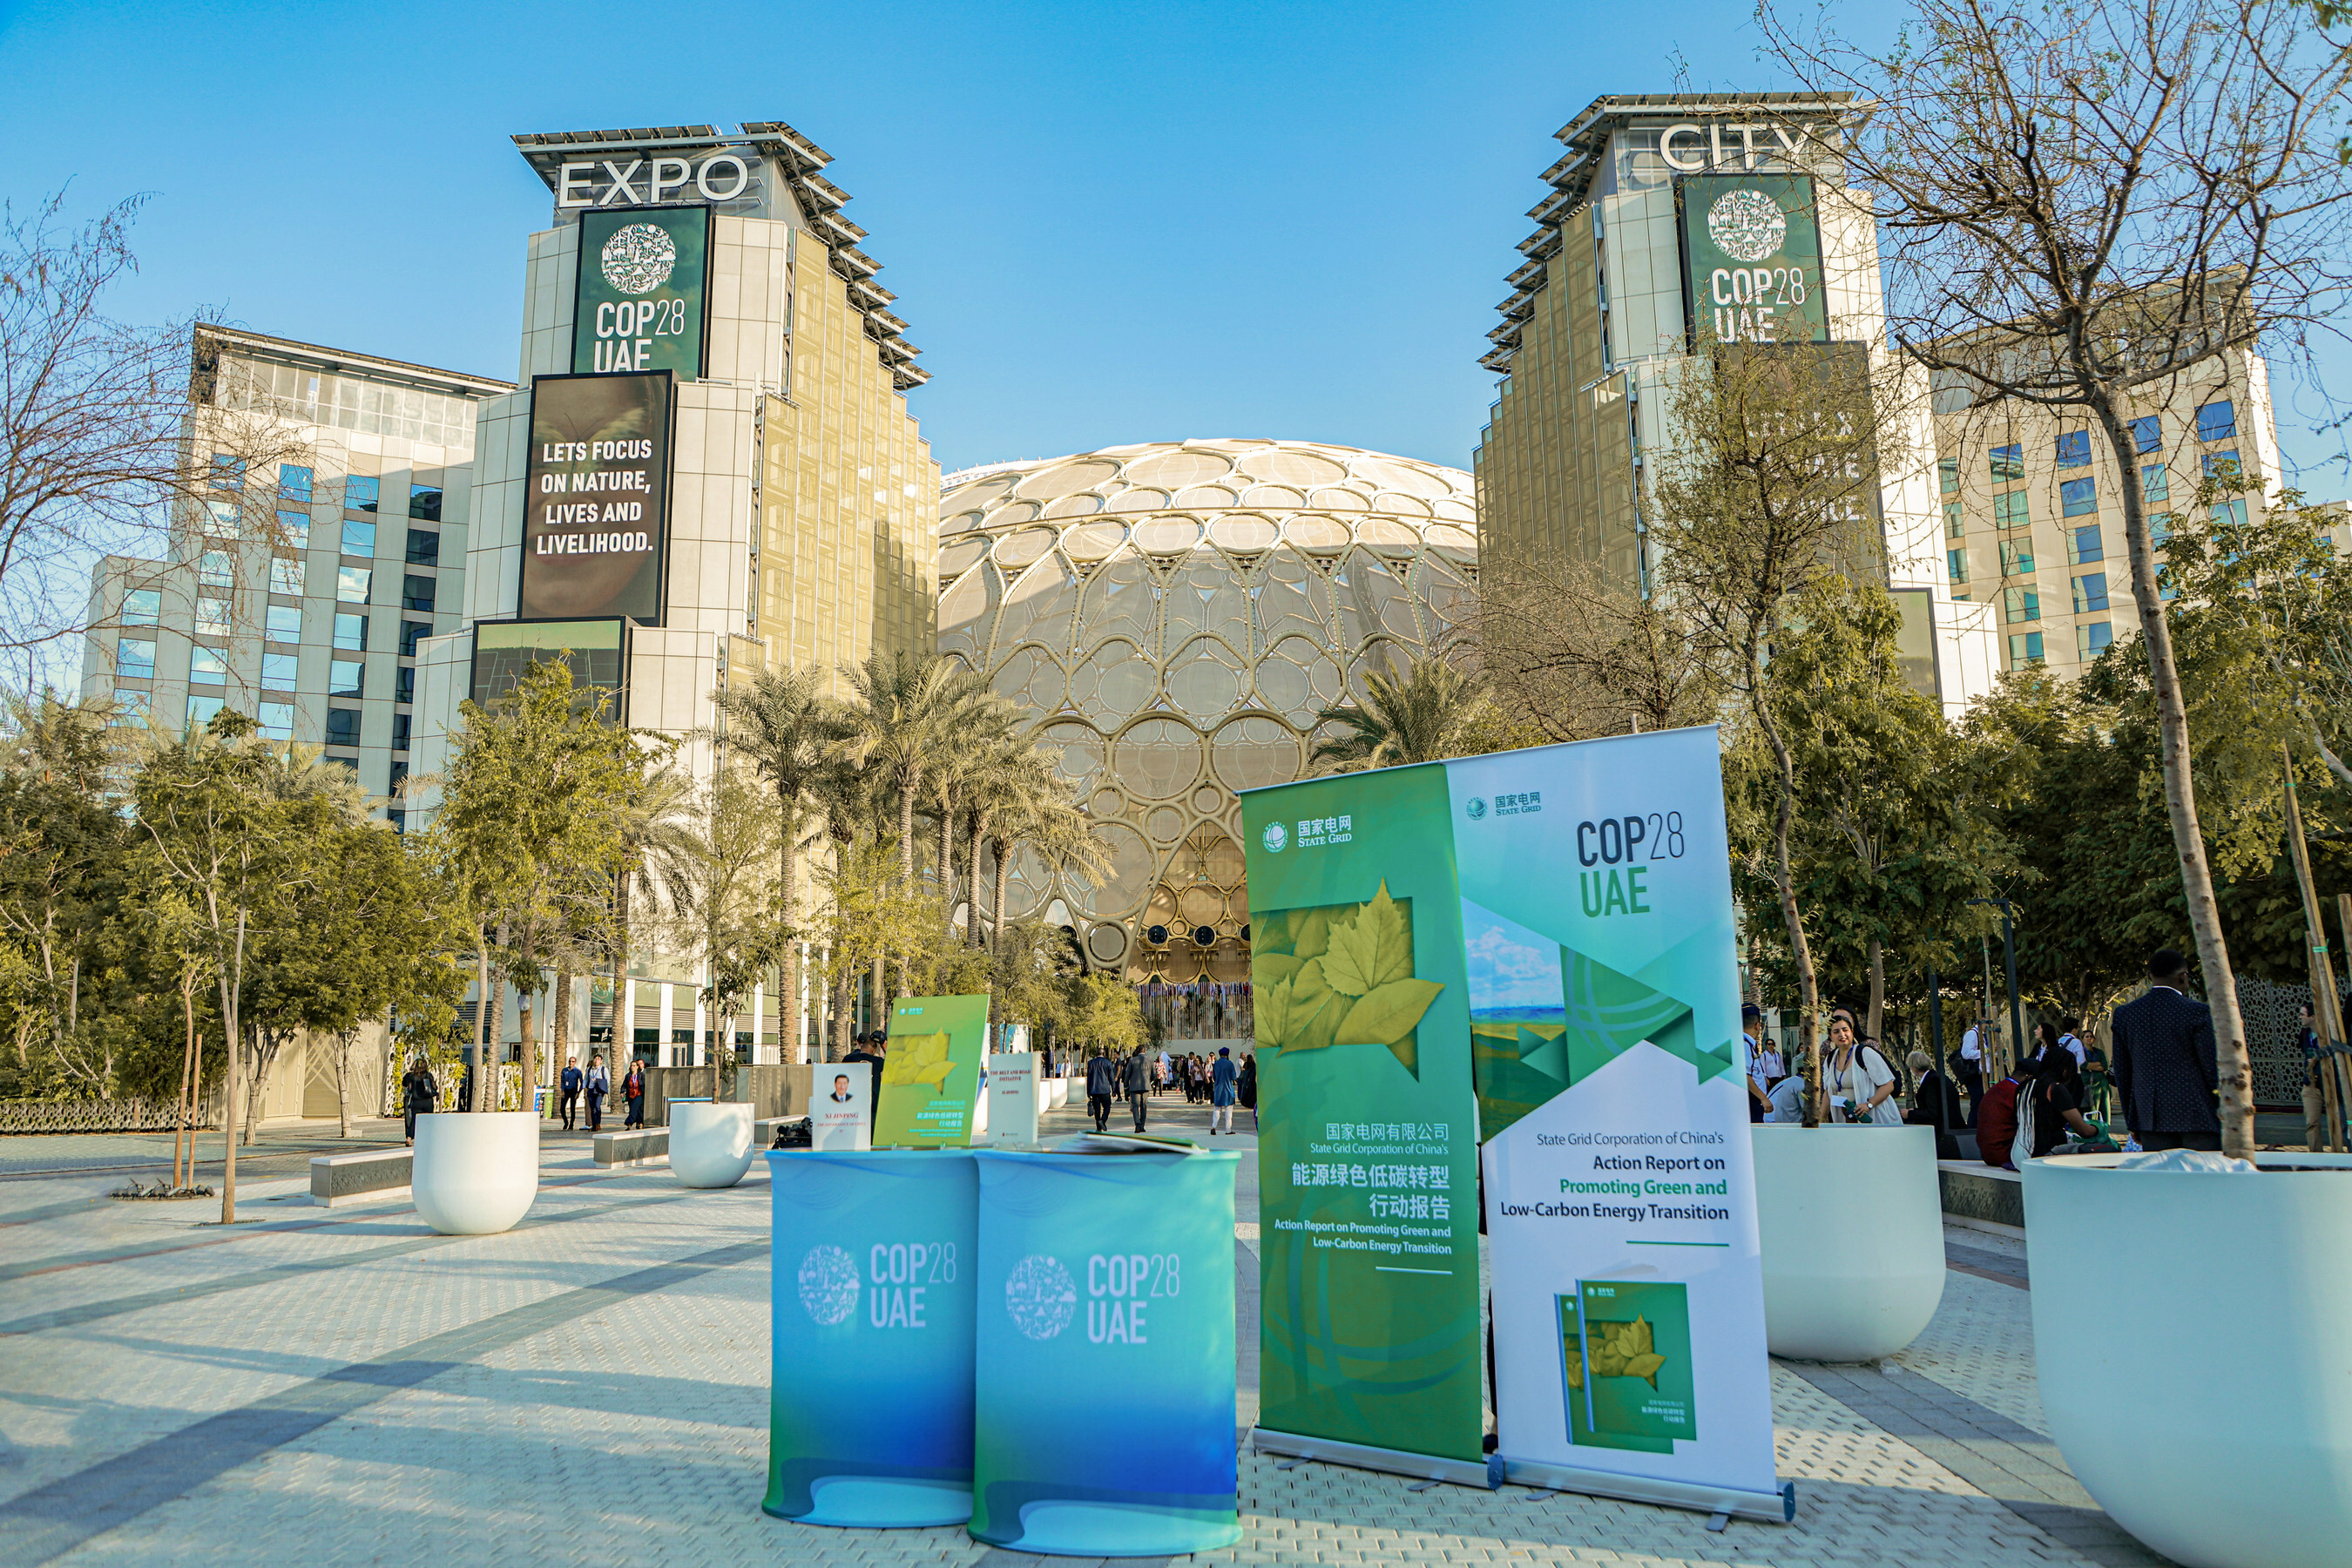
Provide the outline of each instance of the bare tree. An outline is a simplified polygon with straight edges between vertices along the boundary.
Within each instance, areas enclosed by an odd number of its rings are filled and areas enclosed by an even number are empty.
[[[1479,599],[1449,640],[1449,649],[1474,660],[1494,699],[1514,721],[1556,742],[1707,722],[1717,710],[1720,686],[1706,647],[1685,615],[1633,584],[1611,584],[1596,566],[1555,556],[1513,557],[1493,560],[1481,567]]]
[[[1895,340],[1937,377],[1940,393],[1981,407],[2010,399],[2079,413],[2096,426],[2116,462],[2132,581],[2160,725],[2165,796],[2193,934],[2214,1017],[2225,1150],[2244,1156],[2254,1151],[2251,1069],[2192,783],[2190,739],[2129,422],[2183,387],[2192,371],[2234,350],[2307,351],[2352,282],[2347,172],[2335,142],[2352,74],[2339,8],[2242,0],[2112,0],[2078,6],[1994,9],[1977,0],[1919,0],[1918,19],[1893,49],[1876,53],[1765,6],[1759,16],[1770,50],[1809,89],[1855,90],[1874,105],[1840,152],[1854,182],[1872,190],[1892,246],[1890,316]]]

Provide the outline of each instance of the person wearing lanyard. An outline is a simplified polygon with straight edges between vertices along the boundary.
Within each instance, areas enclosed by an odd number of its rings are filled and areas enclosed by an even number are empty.
[[[1842,1014],[1831,1025],[1831,1057],[1824,1068],[1833,1100],[1843,1104],[1847,1120],[1898,1126],[1901,1121],[1900,1110],[1891,1102],[1896,1079],[1874,1045],[1856,1043],[1852,1023]]]

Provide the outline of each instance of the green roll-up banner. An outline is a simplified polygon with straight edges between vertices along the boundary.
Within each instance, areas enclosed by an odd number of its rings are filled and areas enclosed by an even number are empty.
[[[1261,1440],[1313,1439],[1484,1468],[1477,1234],[1477,1138],[1459,906],[1445,772],[1435,764],[1304,782],[1244,795],[1259,1078],[1262,1237]]]
[[[969,1145],[987,1039],[988,995],[900,998],[892,1008],[873,1135],[876,1147],[957,1147]]]

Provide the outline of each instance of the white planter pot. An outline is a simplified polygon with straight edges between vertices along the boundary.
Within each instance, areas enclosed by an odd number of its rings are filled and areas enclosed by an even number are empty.
[[[746,1174],[753,1157],[753,1107],[748,1102],[669,1101],[669,1161],[672,1171],[685,1186],[702,1188],[721,1188],[735,1185]]]
[[[539,1185],[540,1118],[532,1110],[478,1113],[442,1112],[418,1116],[412,1169],[412,1194],[417,1212],[436,1232],[446,1235],[494,1234],[511,1228],[530,1210]]]
[[[1946,1273],[1939,1188],[1932,1128],[1835,1124],[1814,1128],[1770,1123],[1751,1126],[1767,1334],[1771,1353],[1795,1359],[1832,1362],[1874,1362],[1904,1349],[1926,1329],[1941,1300]]]
[[[2345,1563],[2352,1545],[2352,1342],[2344,1319],[2352,1279],[2352,1156],[2291,1154],[2273,1159],[2331,1171],[2229,1173],[2112,1172],[2119,1154],[2027,1161],[2023,1168],[2037,1378],[2048,1429],[2081,1484],[2124,1530],[2186,1568],[2315,1568]]]
[[[1051,1109],[1063,1109],[1066,1107],[1068,1097],[1068,1079],[1062,1078],[1055,1078],[1048,1080],[1051,1089]]]

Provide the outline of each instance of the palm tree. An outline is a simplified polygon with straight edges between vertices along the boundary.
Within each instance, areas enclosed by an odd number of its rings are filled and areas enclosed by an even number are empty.
[[[665,759],[648,770],[625,807],[617,831],[620,851],[614,876],[610,980],[614,1068],[617,1072],[627,1058],[623,1052],[633,1043],[634,1020],[626,1005],[626,978],[632,957],[633,901],[644,898],[658,907],[674,901],[673,893],[684,883],[696,849],[692,816],[694,780],[671,759]]]
[[[1475,733],[1492,709],[1480,682],[1440,658],[1415,658],[1401,679],[1373,672],[1366,677],[1367,697],[1364,704],[1326,707],[1317,719],[1338,729],[1317,743],[1309,758],[1310,767],[1328,763],[1337,773],[1436,761],[1486,749]]]
[[[748,684],[730,684],[715,696],[730,749],[773,794],[780,814],[779,918],[782,928],[781,1012],[797,1034],[802,971],[796,927],[800,852],[807,841],[802,828],[822,786],[838,768],[848,721],[840,706],[823,693],[821,677],[812,668],[782,671],[760,670]],[[807,1042],[795,1038],[790,1060],[803,1058]]]
[[[956,661],[934,654],[899,650],[872,654],[862,665],[843,669],[855,695],[848,711],[848,756],[875,770],[897,800],[901,884],[912,888],[915,871],[914,816],[928,775],[942,766],[969,727],[982,722],[981,711],[992,699],[982,679]]]
[[[937,882],[944,927],[952,928],[953,898],[953,835],[961,800],[1009,751],[1023,749],[1015,737],[1024,714],[1009,699],[984,689],[972,698],[959,713],[926,773],[938,826]]]
[[[1093,881],[1108,870],[1111,858],[1100,840],[1091,833],[1092,820],[1057,790],[1039,793],[1005,817],[999,835],[991,840],[997,855],[993,904],[994,922],[999,931],[1003,928],[1010,859],[1022,845],[1035,850],[1050,868]]]
[[[1012,847],[1022,825],[1052,804],[1067,798],[1066,787],[1054,773],[1052,753],[1028,742],[1006,738],[976,757],[971,772],[967,822],[968,837],[969,906],[968,936],[973,945],[994,948],[993,932],[1003,925],[1003,883]],[[998,873],[994,900],[983,900],[982,885],[982,849],[984,844],[994,851]],[[982,911],[984,906],[991,911],[987,939],[982,938]]]

